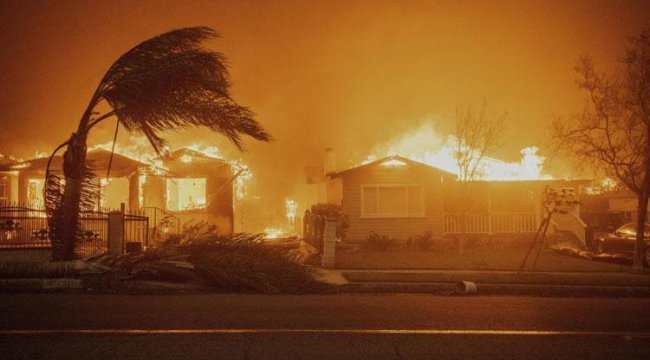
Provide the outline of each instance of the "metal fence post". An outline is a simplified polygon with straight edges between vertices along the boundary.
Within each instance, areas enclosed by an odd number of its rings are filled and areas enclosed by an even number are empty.
[[[322,260],[322,266],[325,268],[335,268],[335,255],[336,235],[337,219],[326,218],[325,221],[323,235]]]

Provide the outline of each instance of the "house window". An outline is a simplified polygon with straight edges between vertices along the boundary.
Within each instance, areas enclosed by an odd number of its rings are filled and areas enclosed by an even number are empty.
[[[422,185],[362,185],[361,192],[361,216],[367,218],[406,217],[421,217],[425,216],[424,209],[424,193]]]
[[[28,179],[27,184],[27,199],[28,207],[35,209],[40,209],[44,207],[43,191],[44,191],[44,179]]]
[[[166,182],[167,197],[166,201],[167,209],[174,211],[192,210],[197,209],[202,209],[206,207],[206,178],[168,178]]]
[[[9,198],[9,183],[8,179],[4,178],[0,178],[0,202],[8,202]]]

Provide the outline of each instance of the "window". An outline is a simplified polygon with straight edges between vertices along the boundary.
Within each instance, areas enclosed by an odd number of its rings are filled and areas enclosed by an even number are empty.
[[[421,217],[425,216],[424,209],[424,200],[423,187],[420,185],[362,185],[361,194],[361,216],[368,218],[403,217]]]
[[[28,207],[33,208],[40,209],[44,207],[43,191],[44,191],[44,179],[28,179],[27,186],[27,197]]]
[[[206,208],[206,178],[168,178],[166,182],[167,194],[166,204],[168,210],[177,211],[200,209]]]
[[[4,178],[0,178],[0,202],[5,202],[9,200],[9,183],[8,179]]]

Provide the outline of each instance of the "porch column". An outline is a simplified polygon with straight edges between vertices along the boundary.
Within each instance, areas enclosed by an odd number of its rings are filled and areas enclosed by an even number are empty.
[[[122,254],[124,251],[124,211],[113,211],[108,214],[108,233],[107,248],[109,253],[114,254]]]

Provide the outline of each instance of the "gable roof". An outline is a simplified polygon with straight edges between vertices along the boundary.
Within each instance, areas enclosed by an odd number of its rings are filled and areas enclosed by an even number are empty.
[[[339,172],[326,174],[328,176],[333,179],[337,178],[356,171],[374,166],[380,165],[390,161],[400,162],[417,167],[421,167],[432,171],[437,172],[444,176],[450,178],[455,179],[458,177],[452,173],[442,169],[423,163],[398,155],[392,155],[364,164],[347,169]]]
[[[111,165],[111,175],[115,177],[127,176],[141,168],[145,168],[149,165],[116,153],[114,153]],[[16,162],[0,166],[0,171],[44,171],[46,170],[49,157],[43,157]],[[87,161],[92,162],[96,171],[107,170],[108,164],[110,158],[111,152],[103,149],[95,149],[87,152]],[[63,160],[63,156],[59,155],[52,158],[51,169],[59,170],[62,168]]]

